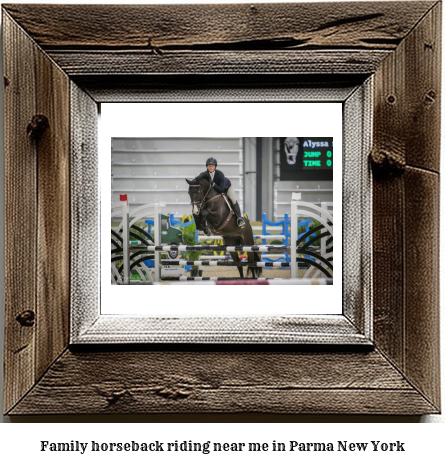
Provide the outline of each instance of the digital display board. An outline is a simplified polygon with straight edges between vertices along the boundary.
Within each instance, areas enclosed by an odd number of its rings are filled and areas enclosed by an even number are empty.
[[[333,180],[333,137],[284,137],[280,139],[280,180]]]

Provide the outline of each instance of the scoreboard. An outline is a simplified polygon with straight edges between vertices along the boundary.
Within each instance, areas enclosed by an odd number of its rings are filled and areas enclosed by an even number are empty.
[[[280,139],[280,180],[286,181],[287,180],[333,180],[333,137],[285,137]]]

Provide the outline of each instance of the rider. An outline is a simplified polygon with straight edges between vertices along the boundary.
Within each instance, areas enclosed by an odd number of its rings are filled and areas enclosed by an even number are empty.
[[[234,212],[237,218],[237,223],[240,228],[245,228],[245,222],[240,210],[240,207],[238,203],[236,198],[235,191],[231,185],[231,181],[227,178],[224,175],[221,171],[216,169],[217,165],[217,159],[211,157],[206,160],[206,164],[207,170],[199,175],[196,179],[199,179],[205,176],[210,176],[211,184],[215,191],[222,193],[228,196],[232,203]],[[204,228],[204,232],[206,232]]]

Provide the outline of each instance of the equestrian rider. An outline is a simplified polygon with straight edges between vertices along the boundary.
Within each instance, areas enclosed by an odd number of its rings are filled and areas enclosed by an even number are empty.
[[[240,228],[245,228],[245,222],[240,210],[240,207],[237,201],[235,191],[231,185],[231,181],[225,177],[222,171],[216,169],[217,165],[217,161],[214,157],[209,157],[206,162],[207,171],[200,174],[197,179],[204,177],[210,176],[211,184],[215,191],[221,194],[225,194],[230,200],[233,206],[234,212],[237,218],[237,223]]]

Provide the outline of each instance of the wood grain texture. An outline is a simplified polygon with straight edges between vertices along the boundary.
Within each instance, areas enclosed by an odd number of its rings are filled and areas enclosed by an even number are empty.
[[[347,89],[361,85],[363,81],[363,75],[350,74],[342,75],[326,74],[322,75],[312,74],[276,74],[258,74],[254,75],[244,74],[231,75],[221,74],[204,75],[200,74],[168,75],[152,75],[148,78],[144,75],[79,75],[73,76],[73,80],[96,101],[101,103],[124,102],[237,102],[248,101],[253,102],[276,101],[281,102],[294,100],[296,88],[300,92],[305,91],[314,99],[318,99],[320,89],[329,89],[330,93],[334,89],[339,92],[334,101],[343,101],[347,96]]]
[[[36,256],[37,188],[36,179],[37,167],[36,148],[34,143],[27,134],[27,127],[35,112],[35,70],[33,64],[35,53],[35,47],[26,35],[7,15],[3,15],[4,71],[4,102],[5,108],[4,131],[5,183],[5,356],[4,410],[9,410],[35,384],[35,335]],[[21,323],[16,319],[22,315]]]
[[[14,391],[5,394],[5,410],[9,408],[23,396],[68,344],[69,296],[70,283],[69,268],[70,255],[69,220],[69,109],[68,78],[29,38],[8,16],[4,15],[5,42],[14,46],[5,55],[5,74],[7,83],[5,95],[6,106],[10,106],[9,117],[5,128],[6,178],[7,189],[6,200],[7,211],[5,221],[8,233],[7,250],[16,252],[7,254],[11,262],[6,267],[7,284],[6,293],[8,300],[6,312],[8,333],[7,345],[12,352],[6,351],[12,359],[7,361],[8,371],[5,385]],[[30,123],[37,114],[47,119],[49,128],[40,129]],[[27,311],[33,311],[32,324],[17,322],[16,316]]]
[[[408,379],[436,405],[440,407],[440,356],[439,345],[431,342],[439,340],[440,321],[439,292],[439,246],[440,242],[439,231],[439,204],[440,182],[438,174],[415,168],[408,167],[405,174],[405,220],[406,224],[405,241],[406,252],[405,275],[406,308],[405,327],[405,371]]]
[[[372,274],[372,180],[367,156],[371,150],[372,140],[373,78],[370,78],[354,90],[343,103],[343,144],[342,167],[344,175],[342,181],[342,199],[343,255],[347,249],[347,258],[343,256],[342,272],[345,285],[343,289],[343,314],[354,326],[360,334],[364,334],[372,341],[373,337],[372,324],[373,315]]]
[[[70,247],[70,182],[69,178],[70,166],[70,113],[69,78],[40,50],[36,50],[36,88],[38,92],[36,100],[36,114],[45,116],[48,121],[48,127],[36,141],[37,153],[38,214],[37,235],[37,304],[36,377],[40,377],[56,357],[61,353],[68,343],[69,333],[69,318],[70,274],[69,269],[71,260]]]
[[[441,4],[438,3],[391,55],[383,61],[376,75],[375,151],[381,151],[391,153],[405,163],[438,172],[440,158],[438,138],[440,131],[441,45]]]
[[[4,5],[6,208],[6,300],[5,411],[12,415],[63,413],[334,413],[411,414],[436,413],[440,410],[438,358],[438,198],[440,90],[440,2],[412,2],[338,3],[281,5],[151,6],[113,5]],[[92,102],[83,93],[84,89],[99,100],[160,90],[166,81],[172,89],[218,88],[225,80],[239,90],[249,81],[259,86],[267,73],[285,80],[298,76],[310,81],[344,85],[344,77],[363,81],[368,72],[374,74],[373,152],[394,164],[395,171],[374,173],[374,351],[335,348],[301,351],[275,351],[259,346],[252,350],[145,348],[139,351],[91,347],[84,352],[74,347],[57,356],[66,344],[66,228],[66,142],[70,125],[66,126],[67,81],[57,62],[79,86],[79,100]],[[26,127],[37,111],[48,114],[49,128],[37,142],[26,135]],[[62,252],[48,247],[52,240],[62,241]],[[61,225],[48,215],[53,204]],[[51,275],[60,264],[63,270],[60,280]],[[32,325],[35,311],[39,329]],[[57,63],[55,68],[44,54]]]
[[[377,345],[420,391],[436,405],[440,406],[438,345],[430,342],[438,339],[439,300],[439,254],[438,250],[439,202],[440,128],[440,95],[436,89],[440,88],[440,29],[441,5],[438,3],[394,53],[385,60],[376,75],[373,157],[379,156],[389,161],[391,169],[375,171],[374,188],[374,260],[375,340]]]
[[[90,304],[97,301],[97,290],[90,286],[93,291],[90,300],[85,297],[77,303],[77,308],[73,308],[71,331],[71,344],[148,344],[152,343],[165,344],[227,344],[236,346],[242,344],[261,344],[266,342],[272,345],[297,343],[315,345],[357,345],[372,346],[368,335],[361,333],[348,317],[341,315],[313,318],[285,316],[276,317],[270,316],[260,316],[240,317],[228,316],[224,318],[189,317],[173,318],[169,316],[149,319],[130,316],[123,319],[120,315],[100,315],[100,309]],[[86,274],[86,270],[91,268],[91,260],[88,260],[87,265],[78,273],[81,278]],[[80,257],[92,248],[82,247],[79,252]],[[85,286],[79,289],[86,293]],[[357,313],[361,310],[357,305]]]
[[[440,139],[441,93],[441,58],[442,48],[441,44],[442,34],[442,3],[438,3],[413,31],[407,38],[404,44],[407,58],[406,63],[406,92],[404,96],[406,108],[406,113],[404,121],[407,128],[406,141],[406,162],[411,165],[439,172],[440,162]]]
[[[284,4],[258,4],[252,5],[222,4],[209,6],[197,5],[30,5],[8,4],[3,6],[45,50],[52,48],[74,49],[78,47],[88,49],[112,48],[145,49],[156,51],[177,48],[222,49],[235,46],[239,50],[266,48],[277,50],[288,47],[303,48],[347,48],[394,49],[435,3],[410,1],[411,2],[324,3],[322,15],[319,4],[304,3]]]
[[[55,60],[62,69],[75,79],[78,76],[131,75],[174,74],[183,75],[184,71],[191,74],[203,74],[207,75],[218,74],[236,75],[274,73],[285,74],[364,74],[368,75],[376,71],[380,62],[391,52],[387,50],[378,50],[340,51],[332,50],[320,51],[290,50],[270,51],[192,51],[173,51],[157,54],[150,51],[49,51],[49,56]]]
[[[403,188],[404,184],[402,179],[373,179],[373,291],[374,327],[374,341],[383,353],[387,354],[400,369],[404,369],[404,329],[405,323],[404,272],[404,261],[403,257],[404,245],[404,224],[403,209],[404,203]]]
[[[377,352],[362,353],[333,350],[329,352],[299,353],[261,351],[230,353],[216,350],[209,352],[186,351],[116,352],[74,353],[66,352],[20,405],[12,413],[17,415],[39,413],[53,414],[62,413],[242,413],[362,413],[409,414],[433,412],[434,408],[405,381],[403,375],[396,370]]]
[[[76,335],[82,333],[94,323],[100,313],[100,235],[98,218],[100,217],[100,197],[99,178],[100,174],[98,152],[98,106],[87,93],[71,82],[70,88],[71,98],[70,124],[71,130],[71,171],[70,175],[71,191],[70,206],[72,222],[70,235],[72,255],[77,258],[70,263],[71,276],[70,295],[71,312],[70,319],[70,343]]]
[[[385,3],[348,3],[344,4],[324,3],[322,16],[318,5],[309,3],[238,5],[214,5],[210,8],[199,5],[56,5],[5,5],[6,9],[53,59],[71,76],[83,75],[198,74],[261,74],[265,73],[368,74],[375,72],[384,55],[396,48],[415,26],[418,20],[431,9],[435,2]]]
[[[373,243],[374,325],[374,339],[379,348],[388,355],[395,365],[403,370],[405,366],[404,353],[405,342],[404,337],[405,318],[404,233],[404,179],[396,175],[385,175],[384,171],[375,172],[373,183]],[[406,53],[406,42],[402,42],[400,46],[383,62],[375,75],[375,86],[372,157],[394,160],[404,166],[406,162],[406,137],[407,127],[405,123],[406,111],[406,82],[408,77],[406,73],[406,63],[409,58]]]

